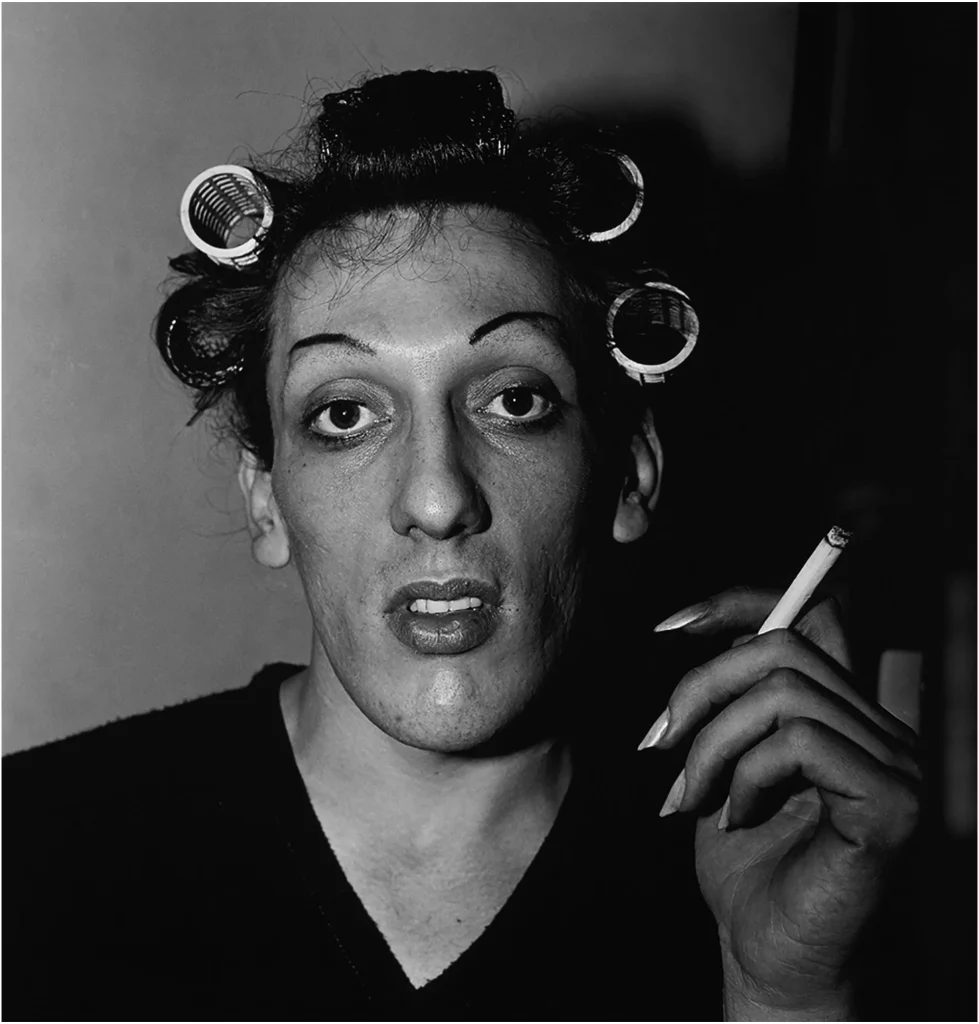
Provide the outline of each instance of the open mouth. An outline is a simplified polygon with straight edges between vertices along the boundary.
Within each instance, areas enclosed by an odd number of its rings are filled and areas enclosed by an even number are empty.
[[[483,603],[478,597],[467,597],[452,601],[445,601],[421,599],[416,599],[409,604],[409,611],[414,614],[423,614],[440,615],[462,611],[474,610],[482,607]]]
[[[434,655],[460,654],[473,649],[488,640],[499,624],[500,589],[494,585],[474,579],[457,578],[443,583],[423,581],[400,588],[393,596],[386,610],[386,616],[389,627],[400,642],[418,653]]]

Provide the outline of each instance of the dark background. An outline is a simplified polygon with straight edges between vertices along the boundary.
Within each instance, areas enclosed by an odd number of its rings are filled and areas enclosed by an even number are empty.
[[[691,293],[702,320],[701,340],[690,359],[657,392],[654,400],[668,458],[664,496],[642,569],[623,560],[624,579],[669,578],[677,583],[666,592],[639,585],[627,606],[642,609],[631,626],[638,631],[729,583],[787,584],[831,523],[853,528],[855,538],[828,580],[851,625],[857,678],[873,696],[881,652],[892,649],[923,652],[922,743],[927,772],[923,828],[885,944],[893,954],[878,980],[894,1019],[974,1020],[976,980],[975,738],[976,380],[976,8],[957,4],[801,4],[799,9],[790,157],[786,174],[741,178],[710,161],[696,136],[681,120],[638,113],[630,126],[638,147],[666,142],[684,159],[672,162],[645,226],[676,283]],[[696,664],[703,654],[693,640],[652,637],[648,656]],[[649,700],[649,722],[661,710]]]

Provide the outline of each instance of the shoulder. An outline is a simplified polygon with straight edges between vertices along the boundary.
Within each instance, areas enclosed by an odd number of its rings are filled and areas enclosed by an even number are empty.
[[[290,666],[269,666],[248,685],[120,721],[44,746],[11,755],[3,760],[4,890],[3,923],[19,940],[3,947],[4,977],[15,977],[14,1004],[60,1006],[64,998],[92,1009],[140,998],[154,970],[172,980],[175,999],[243,932],[238,907],[254,908],[255,900],[243,901],[259,868],[274,861],[275,831],[258,820],[270,805],[261,780],[275,772],[285,735],[278,712],[278,683],[297,670]],[[62,983],[57,987],[48,983],[52,963]]]
[[[202,856],[222,861],[248,830],[261,781],[276,758],[284,733],[277,713],[278,683],[292,673],[283,666],[268,666],[248,686],[192,700],[176,706],[128,718],[3,759],[4,879],[16,878],[22,898],[65,912],[101,892],[102,903],[119,910],[132,893],[146,899],[146,878],[192,878],[198,874]],[[33,916],[31,905],[21,909]]]
[[[247,686],[189,700],[182,703],[116,720],[61,739],[5,756],[3,760],[4,778],[28,778],[39,773],[46,775],[70,764],[76,769],[97,771],[124,754],[152,764],[153,755],[162,744],[172,745],[175,732],[192,741],[202,740],[216,720],[236,715],[245,703]]]
[[[48,820],[57,815],[70,819],[126,804],[155,805],[208,789],[239,764],[244,751],[253,747],[254,733],[273,704],[268,692],[297,669],[293,666],[269,665],[247,685],[110,723],[73,736],[3,757],[4,819],[40,816]]]

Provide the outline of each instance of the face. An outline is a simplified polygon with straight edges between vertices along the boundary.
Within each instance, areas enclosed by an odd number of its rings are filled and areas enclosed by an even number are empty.
[[[274,514],[303,581],[315,626],[313,672],[321,685],[341,687],[363,714],[384,732],[412,746],[445,751],[468,749],[497,735],[551,680],[581,602],[595,495],[593,447],[566,347],[572,314],[558,268],[548,255],[514,232],[501,214],[449,211],[438,229],[412,242],[413,215],[402,214],[379,247],[370,223],[363,230],[374,242],[368,259],[337,267],[312,248],[303,263],[279,288],[268,382],[276,441],[271,483]]]

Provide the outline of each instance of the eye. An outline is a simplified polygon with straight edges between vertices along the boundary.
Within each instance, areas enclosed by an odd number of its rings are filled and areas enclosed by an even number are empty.
[[[365,405],[356,401],[345,399],[331,401],[320,408],[309,418],[309,427],[313,432],[330,437],[349,437],[363,432],[374,424],[378,417]]]
[[[536,389],[526,386],[508,387],[493,399],[486,408],[490,413],[512,421],[532,421],[540,419],[547,415],[553,407],[553,403]]]

